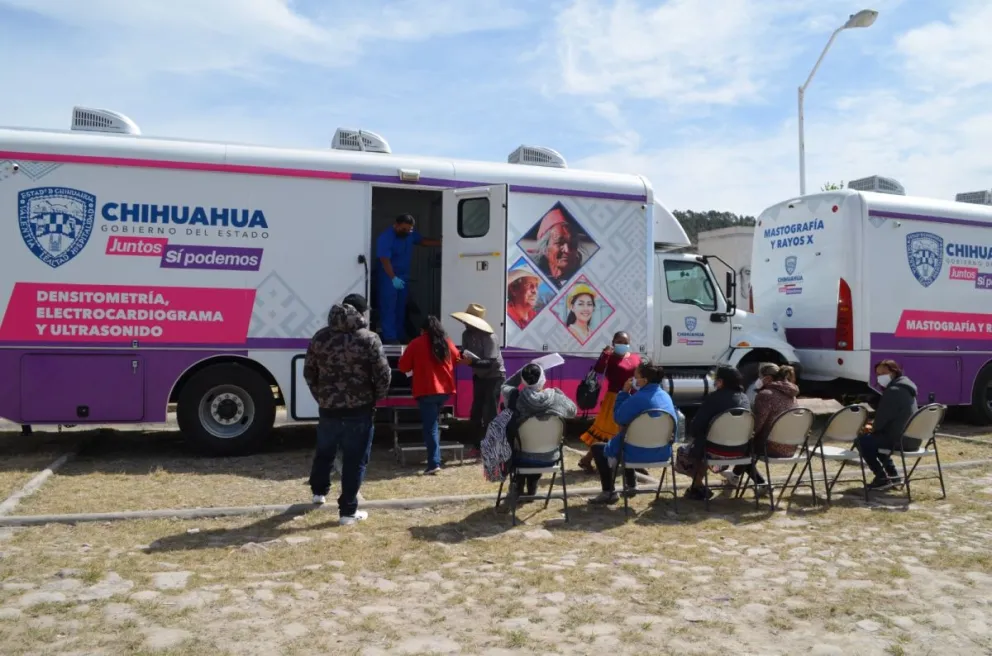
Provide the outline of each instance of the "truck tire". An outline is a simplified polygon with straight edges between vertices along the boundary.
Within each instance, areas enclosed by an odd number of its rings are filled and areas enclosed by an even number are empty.
[[[976,380],[972,400],[971,413],[973,422],[979,425],[992,425],[992,363],[990,363],[980,372]]]
[[[254,370],[236,363],[227,363],[210,366],[195,374],[182,389],[178,398],[177,421],[186,441],[197,450],[216,456],[244,455],[256,451],[273,428],[275,417],[275,400],[269,382]]]

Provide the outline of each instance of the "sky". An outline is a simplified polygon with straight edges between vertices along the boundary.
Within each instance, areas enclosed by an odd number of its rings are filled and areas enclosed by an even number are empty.
[[[880,12],[873,27],[841,31],[808,89],[805,102],[807,189],[875,174],[896,178],[911,195],[953,199],[956,192],[992,189],[992,38],[992,3],[984,0],[829,0],[145,0],[0,0],[0,38],[8,58],[0,71],[0,125],[65,129],[74,104],[115,110],[132,117],[146,135],[327,149],[337,126],[373,130],[386,138],[394,153],[502,161],[520,144],[549,146],[563,154],[570,167],[643,174],[652,182],[657,200],[671,209],[718,210],[752,215],[799,192],[797,92],[833,31],[861,8]]]

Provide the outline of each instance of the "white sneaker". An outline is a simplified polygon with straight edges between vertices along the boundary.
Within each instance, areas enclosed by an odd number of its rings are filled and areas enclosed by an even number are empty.
[[[368,513],[365,511],[358,510],[351,516],[342,516],[339,520],[339,524],[344,526],[349,525],[353,525],[368,518]]]
[[[734,487],[738,486],[739,480],[739,476],[733,473],[733,471],[728,469],[719,473],[726,481],[729,486]]]
[[[318,495],[314,494],[312,500],[313,504],[318,505],[322,505],[326,503],[326,496],[322,495]]]

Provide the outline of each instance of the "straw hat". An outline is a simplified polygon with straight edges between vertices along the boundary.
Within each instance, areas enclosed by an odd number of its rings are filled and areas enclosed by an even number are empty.
[[[571,305],[576,297],[583,295],[589,295],[595,300],[599,295],[588,285],[580,283],[576,285],[569,293],[567,297],[567,304]]]
[[[513,269],[508,272],[508,278],[507,282],[508,286],[519,280],[527,278],[531,278],[539,282],[540,280],[537,274],[526,268],[522,267]]]
[[[485,308],[478,304],[473,303],[468,306],[465,312],[457,312],[450,314],[453,318],[469,326],[490,334],[494,332],[492,328],[484,319],[486,312]]]

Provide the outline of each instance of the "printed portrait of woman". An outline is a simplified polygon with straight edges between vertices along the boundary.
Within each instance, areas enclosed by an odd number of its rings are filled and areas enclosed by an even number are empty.
[[[580,344],[585,345],[613,313],[614,309],[602,296],[583,276],[567,293],[559,302],[556,308],[556,314],[571,334]]]
[[[522,330],[533,321],[554,295],[553,290],[526,263],[525,259],[520,257],[507,274],[507,317]]]

